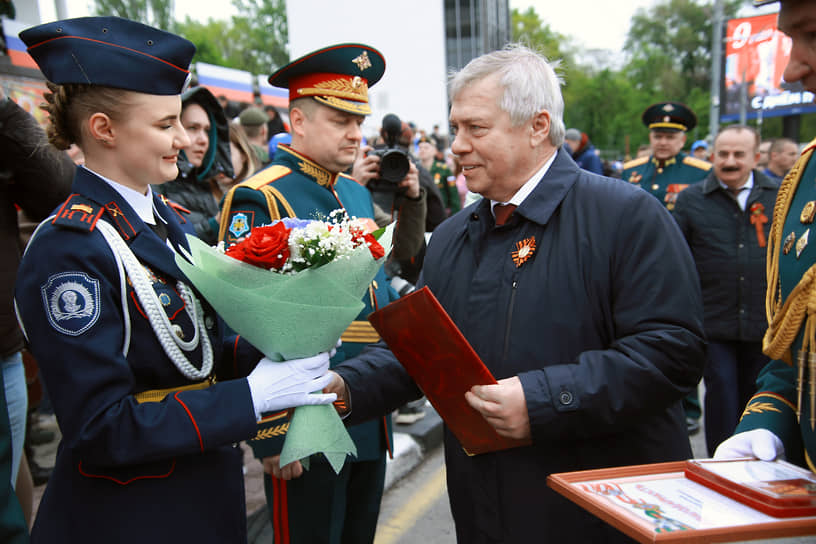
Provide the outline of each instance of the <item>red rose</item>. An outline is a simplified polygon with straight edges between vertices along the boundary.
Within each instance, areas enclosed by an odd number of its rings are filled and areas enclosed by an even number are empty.
[[[270,226],[254,227],[247,238],[226,250],[227,255],[249,264],[267,269],[281,269],[288,259],[290,255],[288,240],[291,229],[286,228],[282,222],[278,222]]]

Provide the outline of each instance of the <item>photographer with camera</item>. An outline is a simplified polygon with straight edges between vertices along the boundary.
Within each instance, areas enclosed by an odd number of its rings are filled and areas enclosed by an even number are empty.
[[[427,192],[420,187],[418,170],[414,164],[410,163],[409,169],[402,180],[397,184],[404,196],[401,200],[399,209],[387,212],[372,202],[374,209],[374,219],[378,226],[382,227],[397,221],[392,251],[388,258],[392,260],[409,260],[420,252],[424,243]],[[349,173],[351,177],[365,188],[369,182],[380,177],[380,155],[374,152],[371,146],[363,144]],[[406,292],[401,292],[401,285],[393,285],[401,296],[414,289],[412,285]]]
[[[440,192],[434,183],[431,175],[409,151],[413,134],[409,126],[403,122],[394,114],[388,114],[383,119],[381,133],[384,144],[367,153],[361,164],[355,163],[353,172],[357,179],[366,180],[365,184],[371,193],[374,203],[393,217],[405,204],[406,199],[411,199],[402,181],[411,170],[416,168],[420,186],[426,194],[425,219],[424,232],[430,232],[447,217]],[[417,251],[407,255],[395,255],[387,264],[387,275],[392,278],[400,278],[411,285],[398,287],[397,290],[402,294],[409,292],[417,281],[424,254],[425,242],[423,238]],[[377,175],[372,175],[374,162],[378,163]],[[392,280],[392,284],[399,283]]]

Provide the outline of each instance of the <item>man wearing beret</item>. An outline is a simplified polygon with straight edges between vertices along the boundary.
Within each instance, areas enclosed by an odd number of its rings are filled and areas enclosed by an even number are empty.
[[[297,59],[270,76],[269,81],[273,86],[289,89],[289,113],[292,143],[278,145],[272,165],[236,187],[226,196],[222,210],[220,239],[228,246],[248,234],[252,228],[285,216],[306,219],[326,219],[334,209],[344,208],[351,217],[374,218],[370,191],[344,173],[354,162],[361,145],[361,123],[371,111],[368,101],[368,91],[383,75],[386,62],[378,50],[362,44],[342,44],[321,49]],[[276,543],[364,543],[373,541],[384,483],[386,451],[391,450],[392,436],[390,417],[386,417],[348,428],[357,450],[357,457],[349,458],[338,475],[321,454],[310,457],[310,469],[304,472],[299,461],[280,468],[279,458],[288,425],[285,412],[265,416],[256,440],[249,441],[255,455],[263,461],[265,490]],[[342,342],[331,362],[335,365],[380,339],[366,318],[371,312],[397,298],[381,268],[363,300],[365,308],[342,336]],[[420,189],[416,167],[412,166],[401,185],[407,197],[400,214],[425,213],[424,193]]]
[[[683,104],[676,102],[660,102],[649,107],[642,113],[642,121],[649,129],[651,155],[631,160],[624,164],[622,179],[643,188],[664,203],[668,210],[673,210],[677,194],[689,185],[705,179],[712,166],[709,162],[684,154],[682,150],[686,142],[686,132],[696,127],[697,119],[693,111]],[[697,391],[692,391],[684,401],[689,434],[696,434],[700,428],[699,420],[701,415],[700,401]]]
[[[752,456],[765,460],[783,458],[816,472],[816,361],[816,315],[809,301],[816,295],[816,244],[810,242],[816,208],[816,187],[812,181],[816,176],[816,162],[812,158],[816,144],[814,139],[806,148],[780,187],[768,242],[768,270],[766,305],[769,326],[763,342],[764,351],[772,360],[762,371],[757,381],[757,392],[747,404],[735,434],[720,445],[715,453],[715,458],[730,458]],[[816,51],[813,46],[813,31],[816,27],[816,4],[809,0],[781,0],[777,27],[792,39],[789,61],[782,76],[790,85],[799,81],[808,92],[816,92]],[[755,0],[754,5],[767,4],[774,0]]]
[[[270,161],[268,146],[268,142],[269,138],[267,124],[269,120],[268,115],[261,109],[251,105],[239,114],[239,123],[244,130],[255,154],[259,162],[263,166],[269,165]]]

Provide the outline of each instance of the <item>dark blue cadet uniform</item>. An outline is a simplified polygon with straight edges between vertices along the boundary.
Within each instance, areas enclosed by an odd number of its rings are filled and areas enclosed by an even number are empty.
[[[222,323],[193,290],[175,264],[174,251],[186,246],[184,219],[157,196],[151,201],[158,234],[149,228],[114,185],[84,167],[76,172],[70,198],[35,233],[21,262],[15,294],[18,316],[51,398],[62,435],[53,472],[39,506],[31,541],[47,543],[242,542],[247,539],[241,452],[236,443],[255,434],[256,420],[247,379],[242,379],[261,356],[246,343],[224,336]],[[77,84],[117,88],[150,95],[179,96],[190,75],[188,68],[196,47],[186,39],[148,26],[116,17],[89,17],[49,22],[19,33],[46,78],[57,85]]]
[[[200,306],[182,297],[184,277],[175,264],[174,252],[152,231],[113,187],[84,167],[77,170],[71,198],[35,234],[22,261],[15,294],[19,316],[55,408],[62,435],[56,465],[41,502],[32,535],[34,542],[240,542],[246,539],[246,529],[241,450],[235,444],[254,435],[257,429],[249,387],[245,377],[261,355],[246,343],[223,335],[223,324],[199,296]],[[162,347],[134,288],[131,273],[124,273],[100,230],[103,221],[111,225],[139,261],[167,319],[165,332],[187,344],[183,351],[194,368],[203,368],[205,336],[214,353],[211,375],[193,381],[181,373]],[[154,209],[166,226],[168,239],[176,250],[187,245],[178,213],[154,195]]]

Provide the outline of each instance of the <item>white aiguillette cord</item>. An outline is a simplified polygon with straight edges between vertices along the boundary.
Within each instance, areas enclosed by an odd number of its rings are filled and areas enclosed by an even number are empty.
[[[96,225],[114,253],[124,265],[135,292],[164,351],[183,375],[191,380],[203,380],[210,375],[213,365],[213,350],[204,323],[202,308],[190,289],[179,280],[176,285],[179,293],[185,303],[185,310],[193,323],[194,335],[190,342],[185,342],[173,332],[173,327],[142,265],[113,226],[101,219]],[[195,349],[200,337],[204,362],[200,370],[190,363],[182,350],[189,352]]]

